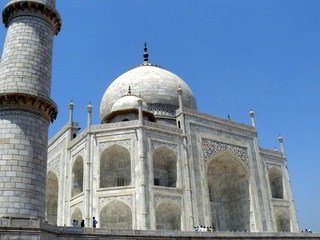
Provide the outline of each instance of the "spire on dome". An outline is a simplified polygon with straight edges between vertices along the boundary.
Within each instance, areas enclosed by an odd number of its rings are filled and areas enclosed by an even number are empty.
[[[144,60],[144,64],[148,64],[148,58],[149,56],[148,51],[147,44],[145,41],[144,46],[144,52],[143,56]]]

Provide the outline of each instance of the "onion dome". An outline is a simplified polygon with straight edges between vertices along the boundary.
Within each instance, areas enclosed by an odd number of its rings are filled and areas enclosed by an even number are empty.
[[[182,89],[182,94],[183,106],[187,108],[196,109],[196,101],[190,88],[182,79],[173,73],[164,69],[159,66],[151,64],[147,61],[149,56],[145,46],[144,63],[126,72],[114,80],[105,92],[101,102],[100,111],[100,118],[102,122],[113,111],[113,107],[116,101],[126,94],[126,86],[131,86],[134,91],[135,95],[140,96],[148,106],[148,110],[153,113],[156,119],[161,118],[175,118],[175,112],[179,107],[179,103],[177,91],[179,87]]]

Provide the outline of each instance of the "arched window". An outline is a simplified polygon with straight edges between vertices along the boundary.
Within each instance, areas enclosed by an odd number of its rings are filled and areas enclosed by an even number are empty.
[[[211,212],[212,226],[219,231],[250,231],[250,209],[249,186],[249,180],[245,169],[237,159],[230,154],[225,152],[226,153],[219,154],[209,162],[207,168],[208,190]]]
[[[84,174],[83,165],[83,158],[80,156],[79,155],[73,165],[72,172],[72,197],[73,197],[83,192],[83,172]]]
[[[46,202],[46,218],[49,223],[53,224],[57,224],[58,203],[58,194],[59,190],[58,183],[58,179],[54,173],[50,171],[49,170],[47,177],[47,183]]]
[[[278,233],[279,232],[289,232],[291,231],[290,222],[290,217],[289,210],[287,209],[279,209],[275,208],[276,225]]]
[[[101,228],[118,229],[132,229],[132,215],[131,208],[126,204],[120,201],[116,200],[108,204],[101,210],[100,217],[100,224]]]
[[[158,205],[156,209],[156,229],[159,230],[181,230],[181,210],[179,206],[173,202],[169,200],[165,200]]]
[[[104,151],[101,157],[100,164],[100,188],[114,187],[119,186],[126,186],[131,184],[131,167],[130,152],[125,148],[121,146],[117,145],[113,145]]]
[[[71,218],[71,222],[73,222],[73,220],[77,220],[75,221],[79,224],[76,226],[80,226],[81,221],[83,220],[82,215],[82,213],[80,209],[79,208],[75,208],[75,209],[72,214]]]
[[[281,170],[275,167],[274,167],[269,170],[269,179],[271,191],[272,197],[273,198],[283,199],[283,183]]]
[[[170,149],[164,146],[161,146],[154,151],[153,156],[153,163],[154,181],[154,185],[169,187],[176,187],[177,173],[177,158],[175,153]]]

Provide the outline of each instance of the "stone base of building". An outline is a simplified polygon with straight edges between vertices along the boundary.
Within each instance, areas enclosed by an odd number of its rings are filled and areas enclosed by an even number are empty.
[[[53,226],[45,222],[37,220],[16,219],[2,218],[0,221],[0,240],[49,240],[78,240],[85,239],[96,240],[111,239],[115,240],[120,239],[139,239],[166,240],[168,239],[173,240],[177,239],[182,240],[204,239],[243,240],[253,239],[266,240],[273,240],[287,239],[293,240],[320,239],[320,234],[308,233],[268,233],[264,232],[258,233],[236,232],[177,232],[173,231],[131,230],[105,229],[97,228],[98,229],[89,228],[67,227],[63,227]]]

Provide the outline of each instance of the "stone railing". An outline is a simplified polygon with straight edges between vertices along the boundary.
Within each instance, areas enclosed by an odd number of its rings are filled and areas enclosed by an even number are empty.
[[[152,239],[164,237],[176,237],[180,239],[187,237],[189,239],[201,237],[211,239],[213,238],[218,239],[280,239],[320,239],[320,234],[316,233],[289,233],[283,232],[279,233],[263,232],[257,232],[253,233],[245,232],[231,232],[227,231],[221,232],[213,231],[215,232],[203,232],[181,231],[151,230],[135,230],[113,229],[93,228],[67,227],[53,226],[46,222],[41,220],[9,218],[0,218],[0,235],[6,231],[11,231],[15,229],[21,232],[29,232],[33,230],[38,231],[44,231],[47,233],[55,234],[55,236],[64,237],[62,236],[68,235],[68,237],[72,236],[72,239],[88,239],[87,236],[92,236],[103,235],[128,237],[128,239],[132,239],[135,237],[139,237],[148,239]]]
[[[284,157],[282,152],[269,149],[262,148],[260,147],[259,149],[260,153],[269,155],[273,155],[279,157]]]
[[[115,129],[126,127],[128,127],[135,126],[139,124],[139,120],[132,120],[134,121],[119,122],[96,125],[91,126],[91,130],[94,131],[96,131],[110,129],[110,130]]]
[[[182,129],[180,129],[174,126],[166,125],[161,124],[153,122],[145,121],[144,124],[147,128],[152,128],[162,130],[169,132],[171,132],[175,133],[182,134]]]
[[[240,128],[240,129],[256,132],[255,128],[251,126],[241,123],[235,122],[231,120],[222,118],[204,113],[196,111],[197,110],[187,108],[183,108],[183,112],[186,114],[193,115],[197,117],[204,118],[218,122],[224,124],[231,126]]]
[[[140,126],[140,121],[138,120],[135,120],[131,121],[121,122],[93,125],[91,127],[91,132],[93,133],[103,131],[113,130],[117,130],[123,128],[134,128]],[[146,121],[144,121],[144,127],[149,128],[156,129],[172,133],[175,133],[182,134],[182,130],[174,126],[165,125],[157,123]],[[88,133],[88,129],[85,129],[75,138],[69,143],[69,148],[73,146],[78,142],[82,140]]]

